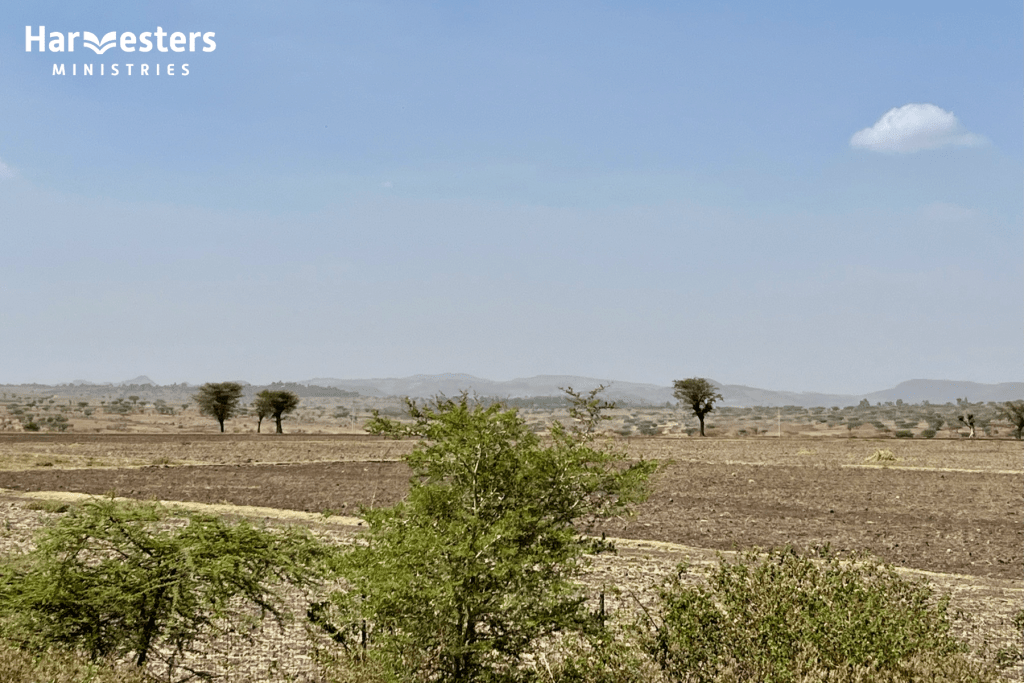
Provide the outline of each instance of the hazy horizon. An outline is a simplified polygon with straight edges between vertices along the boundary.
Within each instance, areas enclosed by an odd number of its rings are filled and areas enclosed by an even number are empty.
[[[494,380],[565,374],[661,385],[690,376],[782,391],[863,395],[916,377],[955,377],[992,385],[1021,372],[1024,194],[1024,41],[1022,4],[867,3],[839,6],[805,2],[644,3],[300,2],[281,5],[108,2],[100,6],[52,0],[7,7],[0,39],[0,292],[0,382],[51,383],[139,376],[192,384],[238,377],[260,385],[290,377],[395,378],[453,370]],[[140,35],[158,30],[212,35],[216,49],[127,51],[119,40],[101,55],[78,38],[74,51],[55,52],[50,34]]]
[[[167,386],[180,385],[199,386],[207,382],[228,381],[242,382],[251,386],[264,386],[278,383],[291,384],[308,384],[314,387],[316,381],[366,382],[383,381],[399,381],[420,378],[439,379],[449,379],[453,377],[466,377],[491,383],[507,383],[553,377],[566,377],[623,384],[638,384],[647,386],[672,387],[672,380],[663,383],[639,382],[609,377],[593,377],[561,374],[549,374],[507,378],[480,377],[466,373],[417,373],[401,377],[338,377],[280,378],[271,382],[253,382],[243,377],[224,377],[192,381],[188,380],[158,381],[146,374],[120,380],[93,380],[81,378],[52,383],[36,382],[13,383],[0,380],[0,386],[36,385],[47,386],[83,385],[102,386],[119,386],[130,385],[136,380],[147,380],[157,386]],[[813,389],[795,389],[784,387],[755,386],[741,382],[726,383],[710,378],[714,382],[727,386],[742,387],[779,393],[839,395],[857,396],[887,391],[908,383],[925,382],[960,384],[979,384],[987,386],[1022,383],[1021,380],[1013,379],[990,383],[976,382],[964,379],[914,378],[900,381],[890,386],[878,387],[868,392],[829,392]]]

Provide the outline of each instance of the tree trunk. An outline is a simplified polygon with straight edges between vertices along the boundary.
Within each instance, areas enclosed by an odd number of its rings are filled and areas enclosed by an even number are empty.
[[[223,433],[225,431],[224,426],[224,420],[219,420],[220,427],[220,431]]]
[[[258,418],[257,427],[257,433],[260,433],[261,427],[262,417],[260,417]]]
[[[276,425],[276,434],[283,434],[282,423],[282,416],[279,414],[275,415]]]
[[[142,667],[148,659],[148,654],[154,636],[157,632],[157,617],[166,588],[165,586],[161,586],[157,591],[154,597],[150,612],[143,627],[136,663],[136,667]]]
[[[697,416],[699,420],[700,426],[700,436],[703,437],[705,436],[705,430],[704,415],[698,413]]]

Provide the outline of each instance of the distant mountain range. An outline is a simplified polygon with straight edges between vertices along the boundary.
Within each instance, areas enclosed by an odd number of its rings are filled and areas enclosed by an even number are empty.
[[[561,386],[586,392],[602,384],[607,387],[604,397],[621,405],[641,405],[662,406],[676,403],[672,387],[568,375],[543,375],[506,381],[495,381],[464,374],[417,375],[401,378],[349,379],[323,378],[258,386],[239,380],[247,397],[264,388],[292,391],[303,397],[316,396],[341,398],[354,396],[431,398],[437,395],[456,396],[465,391],[483,398],[508,399],[525,399],[563,396]],[[866,398],[871,404],[900,401],[910,404],[926,402],[934,404],[955,403],[957,398],[966,398],[972,402],[1024,400],[1024,381],[990,384],[962,381],[917,379],[903,382],[892,388],[865,394],[838,394],[775,391],[740,385],[727,385],[711,380],[723,396],[722,405],[732,407],[773,406],[827,407],[856,405]],[[94,383],[80,379],[62,386],[91,394],[108,389],[141,393],[190,392],[195,385],[179,384],[162,386],[143,375],[133,379],[115,383]],[[35,391],[51,391],[58,386],[35,384],[17,386]]]
[[[608,387],[605,393],[608,399],[625,404],[662,405],[675,402],[672,387],[566,375],[547,375],[503,381],[494,381],[463,374],[440,374],[393,378],[343,380],[332,378],[316,378],[298,382],[303,385],[329,387],[351,391],[367,396],[404,396],[426,398],[441,394],[452,396],[466,390],[483,397],[504,398],[529,398],[563,395],[560,388],[570,386],[577,390],[588,391],[602,384]],[[723,396],[723,405],[736,407],[793,405],[802,407],[855,405],[865,398],[872,403],[901,400],[907,403],[920,403],[924,401],[941,405],[965,397],[973,402],[1003,401],[1024,399],[1024,381],[993,384],[945,380],[909,380],[890,389],[858,395],[774,391],[738,385],[724,385],[712,380]]]

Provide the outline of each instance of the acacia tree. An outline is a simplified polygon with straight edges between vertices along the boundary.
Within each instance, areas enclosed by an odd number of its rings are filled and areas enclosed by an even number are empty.
[[[251,404],[252,409],[257,418],[257,433],[260,433],[262,420],[268,417],[272,414],[272,408],[268,396],[269,392],[265,391],[257,395],[255,400]]]
[[[294,392],[285,391],[264,390],[258,394],[254,406],[258,412],[261,408],[267,411],[265,415],[261,415],[257,412],[260,422],[264,416],[271,416],[275,419],[276,427],[276,433],[283,434],[282,424],[283,416],[294,411],[298,407],[300,399]]]
[[[234,382],[223,382],[221,383],[207,383],[201,386],[198,393],[193,396],[193,400],[198,406],[201,414],[215,418],[220,423],[220,431],[224,433],[224,422],[237,413],[238,405],[244,388],[239,384]]]
[[[700,435],[705,437],[705,415],[711,412],[714,408],[714,402],[723,400],[722,396],[706,378],[694,378],[674,381],[674,390],[673,395],[683,404],[689,407],[698,418],[700,425]]]
[[[515,680],[521,657],[537,648],[543,638],[557,632],[591,633],[599,624],[586,609],[584,592],[577,580],[588,561],[585,555],[610,549],[610,544],[582,535],[592,522],[627,511],[646,496],[646,483],[655,465],[641,461],[625,466],[623,455],[601,448],[594,431],[608,405],[597,397],[597,390],[584,396],[569,390],[577,425],[552,424],[549,440],[542,442],[513,408],[473,403],[464,395],[457,399],[440,398],[424,406],[407,399],[410,425],[375,415],[367,431],[392,437],[416,437],[422,440],[405,460],[414,473],[407,499],[390,508],[362,511],[369,528],[361,544],[353,545],[341,557],[337,570],[348,582],[349,590],[333,595],[333,624],[321,612],[317,618],[339,641],[346,642],[344,624],[367,623],[370,629],[368,654],[391,671],[397,680],[466,682],[488,680]]]
[[[1024,400],[1010,401],[1005,403],[997,408],[997,415],[1011,423],[1015,430],[1016,439],[1021,440],[1024,429]]]
[[[42,653],[56,645],[82,650],[93,658],[130,656],[139,668],[151,660],[163,660],[169,680],[177,667],[203,679],[213,677],[188,665],[195,641],[232,625],[238,634],[250,633],[254,618],[238,607],[242,601],[281,621],[286,613],[275,587],[285,582],[302,588],[318,584],[328,551],[306,530],[295,527],[271,532],[243,521],[230,525],[214,516],[170,510],[157,503],[124,503],[102,498],[72,509],[59,522],[40,531],[33,551],[0,562],[0,635]]]

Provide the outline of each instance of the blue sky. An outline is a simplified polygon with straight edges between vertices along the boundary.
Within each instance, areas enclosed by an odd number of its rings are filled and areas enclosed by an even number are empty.
[[[914,378],[1021,381],[1024,70],[1021,3],[790,3],[556,2],[448,2],[20,2],[6,8],[0,26],[0,253],[0,382],[118,381],[146,373],[158,383],[389,376],[460,371],[497,380],[541,374],[571,374],[664,384],[689,375],[776,389],[860,393]],[[214,32],[215,51],[126,53],[117,45],[100,56],[77,43],[75,52],[25,51],[25,26],[52,32]]]

